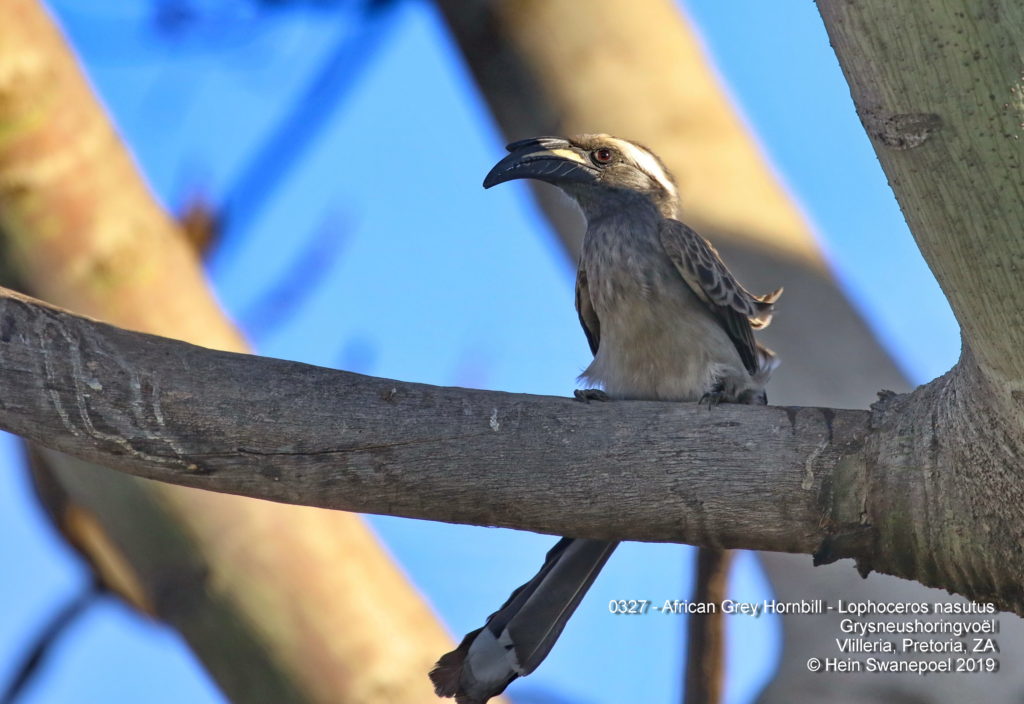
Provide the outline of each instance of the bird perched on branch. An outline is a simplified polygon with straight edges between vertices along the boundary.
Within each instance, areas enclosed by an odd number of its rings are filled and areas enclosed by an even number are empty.
[[[509,154],[486,175],[484,188],[517,179],[537,179],[557,186],[579,205],[588,223],[576,280],[576,308],[594,358],[580,378],[595,387],[576,391],[579,400],[637,399],[708,403],[709,408],[720,402],[766,404],[765,384],[778,362],[772,352],[754,341],[753,330],[769,325],[781,288],[764,296],[753,296],[736,281],[715,250],[705,239],[679,220],[681,206],[674,180],[659,158],[639,144],[605,135],[583,135],[569,138],[541,137],[508,144]],[[516,590],[482,628],[467,635],[456,650],[442,656],[430,674],[438,696],[455,697],[459,704],[480,704],[501,693],[514,678],[531,673],[547,655],[567,621],[618,543],[598,540],[563,538],[550,550],[538,575]]]

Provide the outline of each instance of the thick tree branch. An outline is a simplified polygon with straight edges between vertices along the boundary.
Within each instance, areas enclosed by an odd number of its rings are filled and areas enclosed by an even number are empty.
[[[933,503],[932,513],[912,519],[893,511],[876,514],[880,543],[877,552],[919,560],[920,580],[1012,605],[1021,613],[1024,571],[1016,559],[1024,542],[1021,448],[1024,443],[1024,332],[1019,315],[1024,299],[1019,282],[1024,259],[1024,242],[1019,233],[1024,210],[1024,181],[1021,176],[1024,77],[1022,73],[1024,6],[1010,0],[973,3],[962,0],[927,0],[915,3],[818,1],[818,6],[850,87],[855,104],[919,246],[947,296],[962,327],[964,353],[954,372],[906,397],[895,399],[874,419],[890,442],[879,450],[873,478],[883,479],[888,490],[908,496],[908,504]],[[919,470],[915,472],[893,472],[910,457]]]
[[[1019,234],[1024,213],[1024,180],[1021,176],[1024,157],[1024,77],[1022,73],[1024,6],[1016,0],[926,0],[903,3],[874,0],[853,3],[834,0],[818,0],[818,6],[847,79],[859,114],[918,244],[950,302],[977,363],[1000,388],[997,393],[1020,419],[1019,399],[1024,395],[1024,327],[1021,323],[1024,293],[1020,284],[1024,258],[1024,238]]]
[[[804,409],[721,407],[712,412],[692,404],[623,403],[582,405],[574,400],[409,384],[265,358],[207,350],[182,342],[123,331],[5,292],[0,300],[0,387],[0,426],[52,448],[140,476],[198,488],[319,507],[586,536],[681,542],[811,553],[844,518],[833,515],[830,493],[836,481],[845,482],[861,471],[848,461],[859,453],[867,428],[868,412]],[[842,457],[847,457],[842,480],[834,473]]]
[[[1020,501],[1010,510],[990,498],[1022,494],[1014,474],[990,475],[983,481],[961,468],[1004,461],[1009,439],[971,428],[972,437],[963,437],[961,419],[975,420],[977,378],[970,363],[909,395],[887,399],[872,412],[823,409],[721,407],[712,412],[695,405],[634,402],[582,405],[572,400],[407,384],[283,361],[208,350],[182,342],[133,333],[81,318],[8,291],[0,300],[0,426],[58,450],[134,474],[186,486],[312,506],[593,537],[686,542],[709,546],[814,553],[821,561],[854,556],[864,569],[878,569],[1021,610],[1020,564],[1007,558],[1006,547],[1021,539]],[[993,530],[1005,520],[1012,529]]]
[[[992,393],[968,356],[955,371],[907,395],[886,398],[871,411],[725,406],[711,412],[697,405],[626,402],[582,405],[572,400],[410,384],[282,361],[218,351],[110,327],[0,288],[0,426],[54,449],[140,476],[186,486],[311,506],[592,537],[693,543],[708,546],[813,553],[820,562],[853,556],[862,567],[911,578],[1018,611],[1024,610],[1019,545],[1024,539],[1024,490],[1015,457],[1017,440],[999,426],[986,426],[983,399]]]
[[[812,408],[722,406],[711,412],[697,405],[626,402],[582,405],[572,400],[410,384],[282,361],[218,351],[111,327],[0,289],[0,426],[54,449],[140,476],[191,487],[311,506],[601,538],[684,542],[707,546],[813,553],[819,562],[853,556],[863,571],[875,569],[992,602],[1007,610],[1024,611],[1020,546],[1024,539],[1024,491],[1017,451],[1020,439],[985,421],[991,388],[968,355],[957,369],[907,395],[886,397],[869,412]]]

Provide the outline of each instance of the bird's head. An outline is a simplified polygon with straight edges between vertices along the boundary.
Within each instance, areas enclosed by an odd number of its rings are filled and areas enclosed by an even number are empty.
[[[483,182],[485,189],[510,180],[527,178],[539,180],[556,185],[577,201],[587,216],[610,207],[619,207],[632,201],[650,203],[667,215],[674,213],[678,198],[676,186],[670,173],[658,157],[641,145],[606,134],[568,137],[541,137],[521,140],[506,146],[510,153],[492,168]]]

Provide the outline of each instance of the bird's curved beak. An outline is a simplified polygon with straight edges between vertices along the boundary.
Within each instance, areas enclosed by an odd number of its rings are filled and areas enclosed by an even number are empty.
[[[510,153],[493,167],[483,181],[483,187],[488,188],[507,181],[526,178],[530,178],[554,184],[591,182],[597,179],[598,170],[590,161],[584,151],[564,139],[555,137],[540,137],[513,142],[506,147]]]

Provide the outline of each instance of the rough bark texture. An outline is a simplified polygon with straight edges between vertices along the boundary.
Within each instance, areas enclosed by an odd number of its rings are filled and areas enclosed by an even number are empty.
[[[450,643],[438,623],[357,516],[257,502],[138,481],[46,452],[66,508],[60,517],[105,580],[129,600],[179,629],[230,698],[239,702],[431,702],[435,699],[424,673]],[[153,199],[49,18],[35,1],[10,0],[0,3],[0,229],[6,262],[26,287],[51,301],[129,328],[171,335],[222,349],[244,349],[243,341],[213,301],[194,256],[175,225]]]
[[[897,4],[874,0],[853,3],[821,0],[818,4],[859,113],[922,253],[940,282],[980,368],[997,386],[997,399],[1020,424],[1024,376],[1021,273],[1024,262],[1024,240],[1020,233],[1024,199],[1024,128],[1024,32],[1024,5],[1014,0],[933,0]]]
[[[183,342],[123,331],[0,289],[0,386],[11,391],[0,403],[0,427],[57,450],[144,477],[210,490],[320,507],[600,538],[685,542],[705,546],[813,553],[819,562],[853,556],[863,572],[874,569],[944,588],[1023,613],[1021,525],[1018,436],[988,431],[990,388],[968,356],[954,371],[906,396],[888,396],[869,412],[817,408],[722,406],[711,412],[699,405],[626,402],[584,405],[572,400],[402,383],[282,361],[203,349]]]
[[[829,478],[844,454],[858,455],[868,422],[868,412],[772,408],[768,416],[730,405],[710,413],[699,405],[628,402],[586,405],[569,399],[436,387],[379,379],[284,361],[209,350],[178,341],[133,333],[81,318],[0,289],[0,385],[11,392],[0,403],[0,426],[48,447],[150,478],[199,488],[321,507],[602,538],[682,541],[718,546],[813,552],[828,532],[846,520],[832,515],[829,493],[838,481]]]
[[[814,237],[737,116],[688,23],[670,0],[617,0],[589,4],[584,12],[574,0],[524,0],[456,2],[436,0],[501,129],[509,140],[540,134],[605,131],[641,141],[662,155],[681,183],[687,220],[718,246],[729,265],[752,290],[770,290],[781,284],[787,288],[772,326],[760,336],[783,360],[768,390],[773,403],[867,408],[879,389],[909,390],[908,384],[821,263]],[[814,618],[794,614],[783,617],[784,651],[778,674],[762,697],[762,703],[826,700],[838,704],[885,701],[963,702],[984,694],[993,701],[1019,701],[1024,677],[1012,668],[967,678],[865,673],[820,675],[806,670],[807,659],[834,651],[841,616],[829,614]],[[758,556],[780,598],[791,600],[828,598],[849,601],[928,601],[957,600],[941,592],[877,573],[864,581],[846,564],[816,569],[805,556],[766,552]],[[579,217],[553,189],[541,184],[534,191],[571,257],[575,259],[583,229]],[[1024,623],[1011,616],[1001,619],[1000,644],[1010,652],[1024,648]],[[905,41],[886,19],[877,19],[878,31],[893,34],[892,45],[898,47]],[[900,12],[926,11],[920,3],[907,3]],[[844,12],[857,12],[860,3],[846,3]],[[787,77],[779,76],[780,91]]]
[[[999,566],[1009,554],[1019,553],[1024,525],[1020,519],[1024,377],[1020,274],[1024,261],[1024,241],[1019,232],[1024,209],[1024,183],[1021,167],[1024,112],[1022,61],[1024,54],[1024,5],[996,0],[984,3],[940,0],[897,6],[877,0],[857,3],[819,2],[819,6],[860,114],[921,250],[942,286],[962,328],[965,352],[955,371],[888,409],[883,420],[906,434],[899,451],[914,452],[929,442],[931,461],[922,463],[923,482],[893,488],[956,496],[957,510],[947,509],[940,518],[961,528],[940,536],[921,526],[904,525],[906,542],[952,556],[956,574],[946,571],[942,562],[928,567],[936,579],[1007,594],[1020,589],[1022,572],[1003,573]],[[936,444],[943,436],[954,441]],[[907,520],[893,514],[889,521]]]
[[[934,462],[925,462],[913,477],[916,492],[964,492],[966,506],[936,512],[935,519],[976,526],[952,540],[942,540],[919,526],[913,516],[890,514],[889,521],[903,521],[907,543],[957,555],[942,564],[922,563],[925,571],[941,573],[951,569],[953,579],[988,589],[1008,576],[989,570],[1008,554],[1019,554],[1020,425],[1021,335],[1019,274],[1024,244],[1019,236],[1024,190],[1021,175],[1021,126],[1024,119],[1021,66],[1024,11],[1019,3],[996,1],[980,3],[931,0],[915,3],[821,1],[817,2],[862,120],[920,247],[954,308],[964,332],[965,353],[958,372],[927,392],[938,406],[933,413],[912,413],[902,419],[905,446],[928,444],[934,429],[961,438],[933,448]],[[782,676],[803,681],[807,696],[833,699],[837,688],[860,687],[856,701],[961,701],[1020,702],[1024,692],[1019,668],[1003,667],[997,676],[922,678],[883,689],[878,682],[864,689],[861,674],[825,678],[807,674],[802,657],[783,657]],[[1002,619],[1000,641],[1005,653],[1020,651],[1021,621]],[[799,652],[812,625],[793,619],[786,634],[786,652]],[[774,682],[762,698],[764,704],[792,702],[792,692]],[[900,584],[893,584],[888,598],[908,601],[918,597]],[[894,423],[900,410],[910,410],[900,401],[886,415]],[[1020,585],[1022,575],[1010,572],[1010,579]],[[813,589],[793,594],[813,598]],[[940,462],[953,471],[936,471]]]
[[[878,528],[881,542],[874,546],[879,569],[886,572],[915,571],[923,583],[1011,606],[1019,615],[1024,607],[1024,566],[1017,561],[1024,543],[1024,467],[1021,428],[1010,429],[994,400],[1005,391],[989,382],[967,351],[955,370],[906,396],[894,397],[878,405],[873,423],[878,432],[870,442],[874,465],[868,467],[871,485],[868,500],[871,523]],[[896,498],[892,503],[880,497],[886,493]]]

